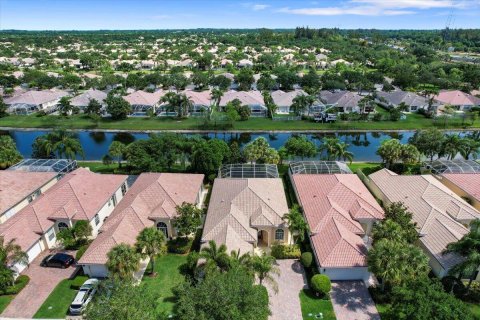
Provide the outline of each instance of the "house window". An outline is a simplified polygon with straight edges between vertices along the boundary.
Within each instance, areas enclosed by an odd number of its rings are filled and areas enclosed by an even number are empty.
[[[48,240],[51,241],[55,238],[55,233],[54,228],[50,228],[50,229],[47,233]]]
[[[124,184],[123,183],[121,187],[122,195],[123,196],[125,195],[127,191],[127,187],[125,183]]]
[[[110,200],[114,207],[115,205],[116,207],[117,202],[115,193],[111,198]]]
[[[97,227],[100,222],[100,219],[98,214],[97,213],[94,217],[95,224]]]
[[[166,238],[168,238],[168,230],[167,225],[163,222],[158,222],[156,226],[158,230],[163,232]]]
[[[58,225],[58,230],[61,231],[65,229],[67,229],[70,227],[64,222],[59,222]]]
[[[282,229],[277,229],[275,232],[275,240],[284,240],[284,230]]]

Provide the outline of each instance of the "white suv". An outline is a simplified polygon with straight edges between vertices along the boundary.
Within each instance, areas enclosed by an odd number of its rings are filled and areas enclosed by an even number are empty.
[[[74,315],[78,315],[82,314],[85,309],[87,305],[92,299],[97,289],[98,284],[100,280],[92,278],[84,282],[84,283],[80,288],[72,303],[69,308],[70,314]]]

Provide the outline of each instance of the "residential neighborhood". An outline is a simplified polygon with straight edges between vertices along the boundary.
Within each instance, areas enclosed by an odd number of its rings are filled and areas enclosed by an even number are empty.
[[[361,0],[240,2],[203,0],[154,1],[0,0],[0,319],[135,320],[336,320],[480,320],[480,33],[478,1],[430,0],[405,1]]]

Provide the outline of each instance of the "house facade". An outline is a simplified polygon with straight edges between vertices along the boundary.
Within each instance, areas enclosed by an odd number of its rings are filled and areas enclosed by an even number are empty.
[[[468,111],[475,107],[480,106],[480,98],[479,98],[468,93],[463,92],[459,90],[446,90],[444,91],[440,91],[438,95],[434,99],[439,103],[441,107],[448,106],[446,105],[452,106],[459,111]]]
[[[393,108],[398,108],[403,102],[408,108],[407,112],[416,112],[420,110],[420,109],[427,110],[429,105],[428,99],[417,94],[412,92],[409,92],[398,90],[394,91],[388,92],[381,91],[376,93],[375,102],[388,109]]]
[[[343,113],[360,112],[359,102],[363,97],[358,94],[354,92],[346,91],[334,91],[322,90],[319,95],[320,101],[325,105],[325,109],[327,110],[333,107],[338,108],[339,112]]]
[[[109,274],[106,266],[108,252],[115,246],[121,243],[134,245],[138,235],[144,228],[155,227],[164,233],[168,240],[177,236],[176,230],[173,226],[173,221],[177,215],[176,208],[184,203],[191,203],[201,208],[206,193],[203,187],[203,175],[197,174],[153,173],[142,173],[137,179],[125,196],[123,201],[117,206],[101,229],[97,237],[90,245],[78,263],[82,267],[84,272],[91,277],[105,277]]]
[[[50,172],[26,172],[18,171],[0,170],[0,223],[3,223],[20,211],[42,194],[53,186],[58,180],[58,174]]]
[[[59,103],[61,98],[69,95],[68,92],[57,90],[53,90],[33,91],[28,91],[17,96],[5,99],[5,103],[8,107],[8,112],[14,114],[30,114],[39,111],[51,112],[55,111]]]
[[[74,97],[70,100],[70,104],[74,107],[78,107],[79,109],[84,111],[89,104],[91,100],[96,100],[102,107],[106,107],[106,104],[105,99],[107,98],[107,94],[105,92],[98,90],[94,89],[90,89]]]
[[[161,99],[168,91],[160,90],[153,92],[139,90],[133,92],[128,95],[122,98],[127,101],[132,107],[132,115],[146,115],[146,110],[151,110],[155,113],[157,112],[157,108],[162,104]]]
[[[238,250],[242,253],[252,253],[255,247],[269,247],[275,243],[289,244],[293,243],[293,238],[283,217],[288,212],[288,208],[282,180],[278,178],[217,178],[214,183],[202,236],[202,245],[208,245],[208,241],[215,241],[218,245],[225,244],[228,250]]]
[[[251,111],[251,116],[261,117],[265,117],[267,113],[267,109],[261,92],[257,91],[239,91],[232,90],[225,92],[220,101],[219,106],[224,109],[228,103],[236,99],[240,101],[242,105],[245,105],[249,107]]]
[[[290,176],[295,193],[310,229],[309,235],[312,248],[320,273],[325,274],[332,280],[359,280],[368,281],[370,277],[367,264],[367,255],[371,232],[374,223],[384,218],[383,210],[356,174],[305,174],[299,173],[295,174],[291,172]]]
[[[0,234],[7,241],[14,239],[28,255],[28,262],[33,261],[42,251],[57,247],[57,240],[56,235],[63,229],[72,227],[76,221],[85,220],[89,222],[92,227],[92,237],[96,236],[104,221],[110,214],[126,192],[128,187],[126,182],[127,176],[121,175],[107,175],[93,173],[83,167],[67,174],[53,186],[0,226]],[[19,273],[24,269],[25,265],[15,265],[11,267]]]

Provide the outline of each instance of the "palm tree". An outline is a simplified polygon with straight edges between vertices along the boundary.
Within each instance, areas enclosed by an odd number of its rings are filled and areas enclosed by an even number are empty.
[[[160,255],[166,252],[165,248],[165,244],[166,240],[163,232],[154,227],[150,227],[142,230],[138,236],[135,246],[138,253],[145,257],[149,256],[151,263],[151,270],[150,274],[154,275],[155,265],[155,258]]]
[[[211,94],[211,98],[214,102],[214,103],[217,108],[218,109],[220,102],[221,98],[222,98],[224,93],[221,89],[215,88],[213,88]]]
[[[446,135],[446,136],[443,142],[442,147],[441,156],[447,156],[448,161],[449,160],[455,158],[456,154],[460,152],[462,145],[462,140],[458,134],[453,134],[449,135]]]
[[[338,155],[338,150],[342,147],[340,146],[341,142],[338,138],[335,137],[331,138],[326,137],[323,139],[323,143],[320,147],[320,151],[322,152],[326,152],[327,156],[327,160],[332,160],[336,159]]]
[[[110,146],[108,152],[111,156],[116,157],[118,160],[118,166],[120,169],[121,165],[121,162],[122,156],[126,153],[127,147],[126,145],[119,141],[113,141]]]
[[[213,261],[220,269],[225,270],[228,266],[230,257],[227,252],[227,248],[225,244],[221,244],[220,246],[217,246],[216,242],[210,239],[208,247],[204,247],[202,248],[199,256],[209,261]]]
[[[276,259],[272,256],[265,253],[261,255],[254,255],[252,258],[252,268],[254,272],[257,276],[261,285],[263,284],[263,281],[267,281],[271,285],[275,292],[278,292],[278,285],[272,275],[279,275],[280,271],[276,265]]]
[[[248,270],[252,269],[251,268],[251,264],[252,258],[249,252],[242,254],[241,253],[239,249],[237,251],[233,250],[231,251],[230,256],[230,261],[232,266],[236,265],[237,266],[243,266]]]
[[[305,110],[307,110],[309,114],[310,108],[315,101],[316,99],[314,96],[301,94],[301,95],[296,96],[293,100],[292,108],[297,115],[301,115]]]
[[[185,94],[178,94],[174,92],[168,92],[162,97],[160,101],[162,102],[166,102],[169,106],[169,107],[177,112],[177,117],[181,118],[185,116],[188,112],[191,107],[192,107],[193,103]]]
[[[349,145],[343,142],[342,142],[338,144],[336,152],[337,159],[340,160],[347,161],[347,160],[351,163],[353,160],[354,154],[348,150]]]
[[[108,259],[106,264],[108,269],[112,276],[121,279],[126,279],[128,280],[133,278],[133,273],[139,270],[140,262],[140,256],[132,246],[125,244],[119,244],[110,250],[107,255]]]
[[[29,262],[27,253],[23,251],[21,247],[16,242],[15,244],[16,239],[12,239],[7,242],[5,242],[4,236],[0,236],[0,264],[6,267],[9,263],[14,264],[19,264],[28,265]]]
[[[63,130],[56,130],[49,133],[44,136],[40,137],[39,141],[40,147],[45,155],[50,155],[55,154],[59,158],[64,157],[68,159],[75,159],[77,154],[84,157],[84,152],[80,142],[78,138],[74,133]]]
[[[283,218],[287,223],[288,227],[294,238],[296,242],[303,242],[305,238],[305,234],[309,231],[309,227],[302,214],[298,205],[294,205],[287,214],[284,215]]]
[[[469,160],[470,156],[474,157],[472,158],[477,158],[480,151],[480,140],[476,140],[471,138],[466,137],[462,139],[463,143],[461,145],[460,149],[460,153],[464,159]]]
[[[474,280],[475,272],[480,265],[480,220],[474,220],[471,224],[469,233],[463,236],[459,241],[448,244],[446,249],[441,253],[444,254],[454,253],[464,257],[465,259],[451,269],[449,273],[453,275],[457,274],[460,280],[464,274],[469,276],[469,283],[467,288],[469,289],[472,282]]]

